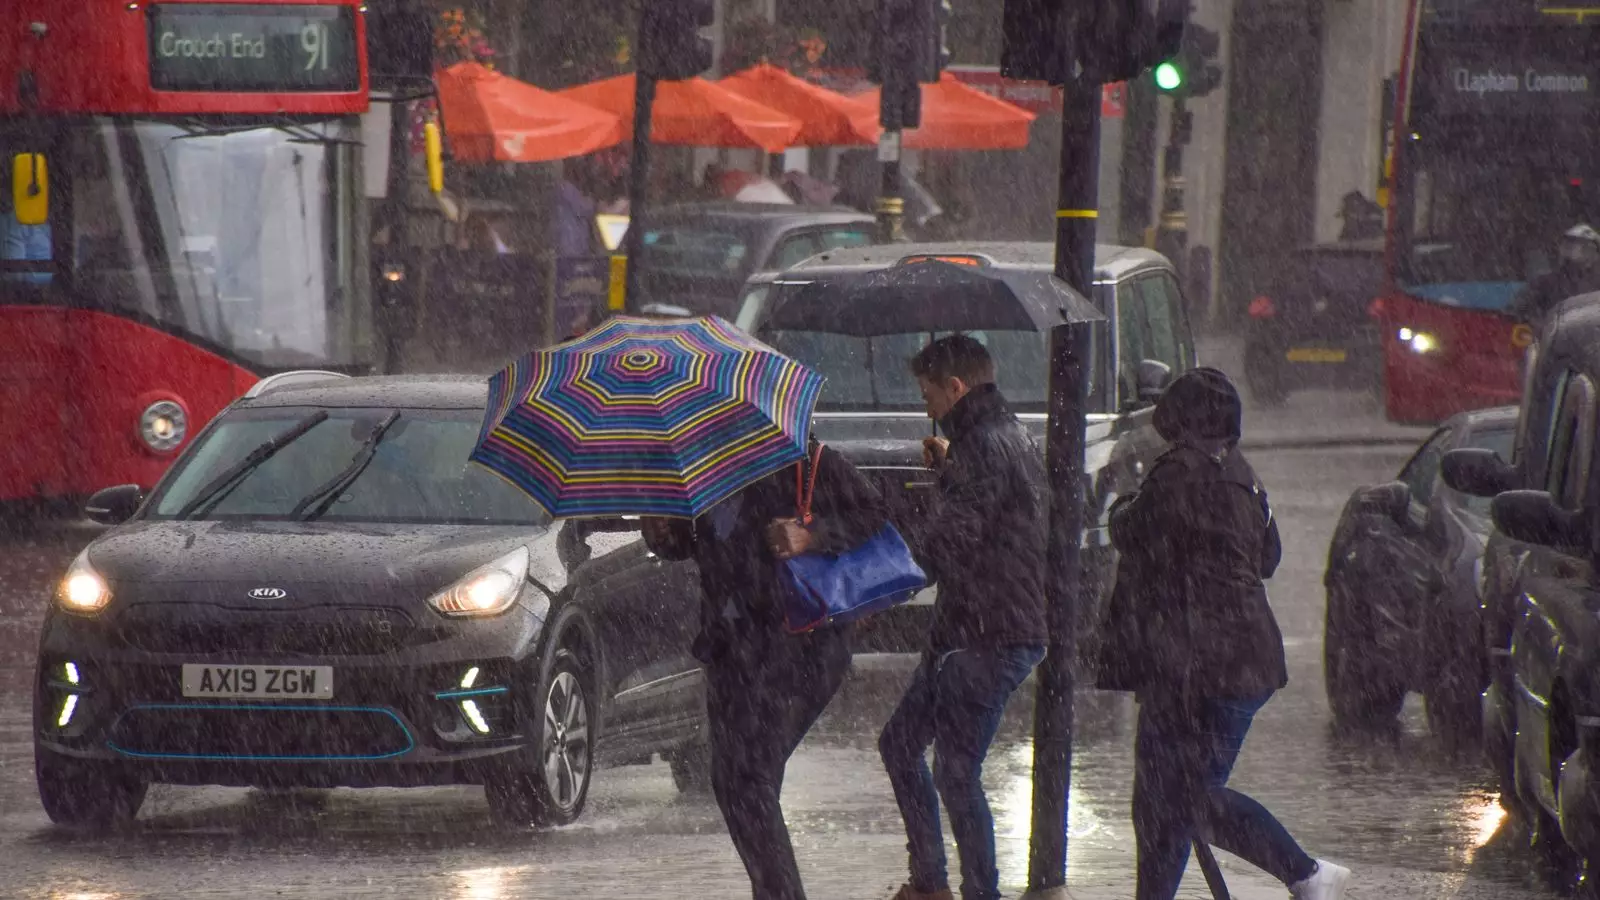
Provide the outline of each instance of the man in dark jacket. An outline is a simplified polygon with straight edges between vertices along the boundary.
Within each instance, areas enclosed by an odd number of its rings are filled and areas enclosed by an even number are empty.
[[[1008,698],[1044,656],[1046,640],[1044,574],[1047,503],[1041,452],[994,384],[995,365],[982,343],[958,334],[929,344],[911,363],[931,415],[943,428],[949,443],[934,437],[926,441],[927,463],[939,472],[937,497],[924,519],[899,524],[939,590],[927,650],[905,695],[880,736],[880,750],[906,824],[911,878],[896,896],[897,900],[950,897],[937,800],[944,799],[959,852],[964,900],[992,900],[999,897],[992,815],[980,781],[982,766]],[[924,753],[932,744],[936,762],[930,772]]]
[[[831,448],[822,448],[816,465],[811,523],[797,520],[802,469],[809,475],[810,463],[788,469],[750,485],[692,522],[646,518],[642,532],[651,551],[668,560],[694,559],[699,567],[704,598],[700,631],[690,651],[705,665],[712,786],[732,840],[746,868],[756,900],[802,900],[805,896],[779,799],[787,761],[840,686],[851,662],[846,630],[829,626],[799,635],[786,633],[783,612],[783,587],[778,577],[780,561],[809,552],[840,553],[864,544],[887,523],[886,505],[875,487]]]
[[[1579,224],[1565,232],[1560,242],[1558,263],[1553,270],[1535,278],[1515,297],[1506,313],[1518,322],[1530,325],[1536,334],[1543,329],[1549,313],[1566,299],[1600,289],[1600,232],[1586,224]]]
[[[1138,493],[1117,502],[1110,512],[1111,537],[1124,559],[1118,575],[1138,574],[1132,596],[1140,637],[1122,652],[1134,655],[1139,706],[1133,811],[1138,859],[1137,900],[1173,900],[1193,841],[1200,836],[1283,880],[1296,900],[1336,900],[1342,896],[1350,871],[1309,857],[1265,807],[1225,786],[1254,715],[1287,680],[1282,638],[1262,580],[1273,575],[1281,556],[1281,541],[1263,488],[1238,446],[1242,408],[1236,388],[1221,371],[1200,367],[1177,378],[1156,405],[1154,427],[1172,446],[1152,468]]]

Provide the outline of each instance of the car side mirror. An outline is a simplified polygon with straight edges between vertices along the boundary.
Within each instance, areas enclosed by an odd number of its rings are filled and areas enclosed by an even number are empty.
[[[1360,504],[1367,511],[1390,518],[1398,525],[1405,526],[1410,525],[1410,509],[1412,498],[1410,487],[1403,482],[1395,481],[1367,489],[1362,493]]]
[[[1491,498],[1516,488],[1516,470],[1493,451],[1481,448],[1449,450],[1442,458],[1441,473],[1444,482],[1451,488],[1461,493],[1476,497]]]
[[[1146,359],[1139,362],[1136,375],[1136,395],[1141,404],[1154,404],[1159,400],[1173,379],[1173,372],[1170,366],[1159,361]]]
[[[83,513],[93,522],[105,525],[117,525],[127,521],[136,513],[144,499],[144,493],[138,485],[126,484],[103,489],[93,494],[86,503]]]
[[[1491,514],[1496,528],[1515,541],[1557,548],[1585,548],[1589,544],[1586,524],[1582,515],[1560,508],[1546,491],[1514,490],[1498,494],[1491,503]]]

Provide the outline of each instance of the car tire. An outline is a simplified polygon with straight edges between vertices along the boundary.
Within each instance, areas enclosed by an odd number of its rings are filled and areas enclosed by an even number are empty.
[[[35,747],[35,772],[40,801],[47,815],[55,824],[75,829],[103,831],[125,828],[134,821],[149,789],[146,783],[130,775],[115,763],[72,759]]]
[[[504,826],[518,828],[567,825],[575,821],[583,811],[594,768],[594,711],[590,674],[573,651],[559,649],[530,706],[536,722],[532,747],[519,756],[520,763],[494,773],[485,780],[485,793],[493,820]]]
[[[697,740],[666,755],[666,759],[670,767],[675,785],[680,793],[699,795],[711,793],[712,787],[711,764],[711,754],[709,744],[702,740]]]
[[[1268,408],[1281,406],[1288,400],[1289,392],[1284,384],[1283,374],[1274,357],[1266,347],[1252,346],[1246,349],[1244,364],[1246,385],[1251,398],[1257,405]]]
[[[1334,592],[1329,591],[1324,636],[1324,671],[1326,692],[1336,725],[1346,728],[1369,729],[1393,723],[1402,708],[1407,688],[1397,677],[1375,671],[1359,657],[1363,642],[1358,631],[1339,614]]]

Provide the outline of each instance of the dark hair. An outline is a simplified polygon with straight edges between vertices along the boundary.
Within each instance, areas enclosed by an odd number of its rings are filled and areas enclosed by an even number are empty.
[[[991,383],[995,378],[995,364],[985,346],[979,341],[965,334],[955,334],[933,341],[921,350],[910,362],[911,372],[918,377],[941,383],[956,377],[969,385]]]

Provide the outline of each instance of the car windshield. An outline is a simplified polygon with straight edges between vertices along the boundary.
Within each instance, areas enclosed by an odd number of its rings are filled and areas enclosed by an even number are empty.
[[[369,464],[318,519],[328,521],[431,524],[546,525],[550,519],[530,497],[468,459],[478,437],[484,414],[478,410],[405,410],[384,433]],[[305,497],[346,470],[375,427],[396,410],[349,408],[336,410],[249,473],[208,512],[207,519],[288,519]],[[317,410],[306,408],[241,409],[230,413],[186,453],[152,501],[152,519],[172,518],[214,479],[266,441],[284,433]]]
[[[647,269],[651,274],[704,279],[740,279],[756,262],[750,259],[751,248],[747,236],[731,228],[672,225],[648,231],[644,235],[644,256]]]
[[[1515,433],[1513,428],[1474,431],[1468,446],[1472,448],[1485,449],[1495,452],[1503,461],[1511,460]],[[1477,515],[1487,518],[1490,514],[1492,498],[1480,497],[1462,494],[1463,506]]]

